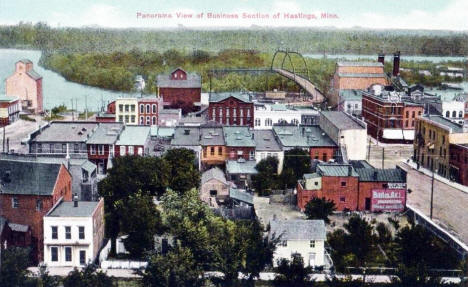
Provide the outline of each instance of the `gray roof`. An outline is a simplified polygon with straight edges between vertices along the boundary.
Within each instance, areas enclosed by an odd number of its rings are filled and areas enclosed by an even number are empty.
[[[61,201],[56,207],[47,214],[48,217],[90,217],[100,202],[96,201],[78,201],[78,207],[74,207],[74,201]]]
[[[27,72],[25,73],[35,80],[41,79],[43,77],[34,70],[32,69]]]
[[[447,119],[440,115],[429,115],[425,114],[420,118],[430,121],[443,128],[447,130],[450,129],[451,134],[452,133],[463,133],[463,125],[458,124],[451,121],[452,120]]]
[[[248,204],[253,205],[253,195],[249,193],[247,193],[244,189],[230,188],[229,191],[229,197],[236,200],[244,202]]]
[[[340,90],[339,95],[340,93],[340,98],[344,100],[362,100],[362,90],[352,89],[347,89],[345,90]]]
[[[158,75],[157,78],[157,83],[158,87],[163,88],[201,88],[201,76],[195,73],[186,73],[187,75],[187,79],[185,80],[172,80],[171,77],[172,71],[170,74],[166,74]],[[180,69],[181,68],[176,68],[173,72],[178,69]]]
[[[96,122],[74,121],[76,122],[56,121],[57,122],[52,122],[46,127],[42,128],[41,132],[31,139],[32,142],[86,142],[88,138],[93,132],[93,130],[97,127],[98,123]]]
[[[224,173],[220,168],[216,167],[214,168],[212,168],[204,172],[202,175],[201,181],[202,185],[208,181],[212,179],[215,179],[223,183],[224,184],[228,184],[225,177]]]
[[[364,122],[360,124],[358,119],[353,118],[352,116],[340,111],[322,111],[321,114],[337,127],[337,128],[341,130],[360,129],[366,129]]]
[[[148,126],[126,126],[123,131],[122,131],[118,140],[117,139],[116,145],[125,145],[144,146],[147,141],[150,134],[150,127]]]
[[[243,126],[226,126],[222,128],[224,132],[224,137],[226,144],[226,146],[237,147],[255,147],[256,145],[251,132],[250,133],[249,127]]]
[[[42,163],[38,162],[4,159],[0,159],[0,179],[2,183],[0,186],[0,193],[24,195],[52,195],[59,171],[62,165],[57,163]]]
[[[175,129],[174,127],[160,127],[156,125],[152,125],[151,128],[150,133],[152,137],[156,137],[167,138],[171,137],[174,135]]]
[[[355,169],[359,176],[359,181],[368,182],[406,182],[405,174],[402,170],[398,169],[384,169],[364,168],[357,168]]]
[[[277,138],[283,147],[302,147],[306,148],[311,147],[336,147],[336,145],[333,141],[318,125],[314,125],[310,126],[300,125],[302,126],[273,126],[273,130],[275,133]]]
[[[174,137],[171,141],[171,145],[176,146],[199,146],[200,136],[200,128],[198,127],[181,126],[177,126],[175,129],[174,133]]]
[[[256,162],[255,160],[249,161],[245,161],[244,159],[241,159],[237,160],[228,160],[226,163],[226,170],[228,174],[257,174],[257,171],[255,167],[256,166]]]
[[[281,148],[279,144],[276,139],[272,130],[255,130],[253,131],[254,135],[254,139],[256,146],[256,150],[259,151],[281,151]]]
[[[20,224],[14,223],[9,222],[8,225],[12,231],[19,232],[27,232],[29,230],[29,226],[27,225]]]
[[[304,220],[298,219],[296,220],[274,220],[270,221],[270,239],[273,235],[277,236],[281,236],[281,240],[326,240],[326,231],[325,224],[323,220]]]
[[[374,169],[374,168],[370,163],[365,160],[350,160],[349,163],[350,164],[356,169],[361,168],[367,168]]]
[[[20,154],[22,155],[14,154],[3,154],[1,159],[6,160],[21,161],[41,163],[52,164],[64,164],[65,168],[69,163],[71,167],[75,166],[79,166],[89,172],[93,172],[98,167],[94,164],[86,158],[71,158],[67,159],[64,157],[59,156],[53,157],[49,156],[45,157],[41,156],[39,157],[32,154]]]
[[[104,112],[99,112],[96,116],[96,117],[105,118],[115,118],[115,114]]]
[[[88,160],[86,160],[86,162],[85,160],[81,166],[82,168],[83,169],[89,172],[90,173],[91,173],[97,169],[97,166],[95,164]]]
[[[202,127],[201,129],[200,127],[201,137],[200,144],[203,146],[224,146],[225,144],[223,129],[222,127],[216,127],[210,128],[206,127]]]
[[[337,62],[337,65],[341,67],[343,66],[350,67],[348,66],[357,67],[363,67],[361,66],[370,67],[383,67],[383,64],[379,62],[355,62],[343,61],[339,61],[341,62]]]
[[[349,170],[351,167],[351,176],[358,177],[359,175],[352,166],[353,165],[346,164],[324,163],[319,163],[317,166],[317,171],[320,175],[324,176],[341,177],[345,177],[349,176]]]
[[[116,122],[114,123],[99,123],[98,126],[95,131],[90,137],[87,142],[89,144],[115,144],[123,128],[124,127],[122,123]]]
[[[213,93],[210,95],[209,102],[220,102],[225,100],[231,97],[235,98],[239,100],[247,103],[251,103],[252,102],[249,94],[241,93],[234,93],[226,92],[224,93]]]
[[[33,62],[32,61],[28,59],[24,58],[25,59],[21,59],[17,62],[21,62],[25,64],[29,64]]]

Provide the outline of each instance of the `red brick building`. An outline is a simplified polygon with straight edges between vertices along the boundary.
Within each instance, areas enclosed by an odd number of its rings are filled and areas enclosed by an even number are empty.
[[[0,95],[0,127],[6,126],[14,122],[19,119],[19,115],[21,111],[21,104],[19,98],[15,97],[8,97]]]
[[[144,156],[149,154],[150,126],[125,126],[114,146],[114,154],[116,157],[120,156],[131,155],[135,155]]]
[[[109,163],[114,156],[114,147],[124,127],[123,123],[115,122],[110,123],[99,123],[96,129],[86,142],[87,148],[88,160],[95,164],[97,167],[97,174],[106,174]]]
[[[362,116],[367,125],[368,134],[374,138],[382,142],[395,143],[412,143],[414,139],[414,134],[416,119],[423,114],[424,110],[423,105],[414,102],[402,92],[386,91],[382,91],[374,92],[363,92],[362,101]]]
[[[297,193],[298,207],[303,211],[308,201],[315,197],[324,198],[334,201],[338,211],[350,210],[373,211],[402,211],[406,203],[406,176],[404,172],[398,169],[375,169],[365,161],[351,161],[351,164],[318,164],[316,173],[310,174],[305,174],[303,180],[299,181],[297,188]]]
[[[138,111],[139,125],[158,125],[159,115],[159,111],[162,107],[160,105],[160,99],[155,97],[146,97],[142,98],[138,98]]]
[[[164,105],[168,105],[172,109],[176,108],[181,108],[184,114],[189,112],[196,111],[201,101],[201,78],[198,74],[192,73],[188,73],[181,68],[177,68],[168,75],[158,75],[157,77],[158,95],[164,100]]]
[[[227,160],[236,160],[242,158],[247,161],[251,160],[255,160],[255,148],[256,146],[253,133],[250,131],[248,127],[238,127],[229,126],[223,127],[224,137],[226,148]]]
[[[60,198],[67,201],[72,200],[71,179],[71,175],[63,164],[41,163],[0,159],[0,178],[2,183],[0,197],[0,216],[4,217],[11,224],[15,224],[16,232],[31,232],[31,240],[32,256],[34,263],[40,262],[43,258],[43,216],[57,203]]]
[[[450,144],[449,148],[450,154],[449,164],[450,166],[450,179],[455,181],[463,185],[468,186],[468,144]]]
[[[253,127],[254,111],[254,106],[251,100],[250,95],[244,94],[219,93],[210,95],[208,111],[208,118],[223,125],[240,126],[248,126]]]

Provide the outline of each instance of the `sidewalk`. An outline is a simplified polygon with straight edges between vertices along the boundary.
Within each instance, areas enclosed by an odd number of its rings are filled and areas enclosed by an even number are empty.
[[[99,268],[96,270],[105,272],[108,276],[112,276],[118,278],[139,278],[142,277],[134,273],[134,270],[130,269],[103,269]],[[47,269],[49,273],[49,275],[54,276],[66,277],[74,268],[72,267],[52,267],[48,266]],[[39,268],[37,267],[29,267],[28,270],[35,275],[36,277],[39,272]],[[80,269],[82,268],[77,268]]]
[[[455,182],[448,179],[437,174],[434,174],[434,179],[438,181],[448,185],[463,192],[468,193],[468,187]],[[398,165],[404,169],[405,168],[401,165],[406,165],[419,172],[431,177],[433,176],[433,172],[423,167],[418,168],[417,170],[417,165],[414,161],[410,160],[401,163]]]

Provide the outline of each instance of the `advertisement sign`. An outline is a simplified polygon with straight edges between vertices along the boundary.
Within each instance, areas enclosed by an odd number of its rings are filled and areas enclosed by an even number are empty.
[[[372,195],[371,204],[372,202],[371,210],[374,212],[400,212],[404,210],[405,203],[406,197],[406,189],[379,189],[375,190],[372,190]]]

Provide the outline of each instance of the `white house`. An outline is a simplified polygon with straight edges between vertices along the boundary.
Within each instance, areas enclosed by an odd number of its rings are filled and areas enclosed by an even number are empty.
[[[60,201],[43,217],[44,223],[44,263],[50,266],[74,266],[78,267],[93,262],[98,255],[103,243],[104,235],[104,203],[102,199],[98,202],[80,201],[67,202],[65,201]]]
[[[428,95],[432,95],[436,97],[440,97],[440,100],[432,104],[437,111],[444,117],[456,123],[462,124],[464,123],[465,107],[465,97],[458,91],[431,90],[427,92]]]
[[[277,172],[279,175],[282,171],[284,157],[284,153],[274,134],[273,130],[254,130],[253,133],[256,146],[255,159],[257,163],[266,158],[270,156],[277,158],[278,162],[278,167]]]
[[[319,112],[316,110],[311,108],[293,107],[282,104],[255,103],[254,120],[254,129],[271,129],[274,124],[282,123],[286,123],[298,125],[302,123],[303,124],[315,124],[313,118],[318,118]]]
[[[307,220],[300,219],[296,220],[274,220],[270,221],[269,239],[280,237],[280,241],[274,253],[274,266],[278,266],[278,261],[284,258],[290,260],[293,254],[300,254],[304,261],[304,266],[318,267],[326,265],[325,258],[325,248],[326,232],[324,220]]]

